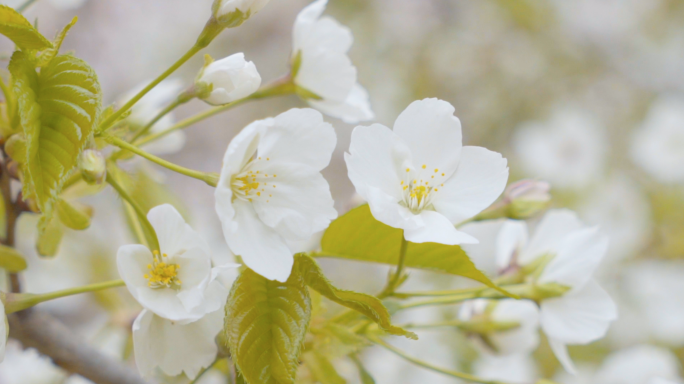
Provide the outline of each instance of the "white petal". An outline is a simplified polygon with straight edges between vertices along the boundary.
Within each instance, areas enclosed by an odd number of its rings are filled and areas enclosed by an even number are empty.
[[[446,174],[447,179],[456,170],[461,155],[462,137],[460,120],[454,116],[454,107],[447,102],[433,98],[413,102],[399,115],[394,125],[394,133],[400,137],[411,150],[415,166],[420,167],[425,164],[427,170],[438,169]]]
[[[331,100],[308,100],[309,104],[329,116],[341,119],[348,124],[353,124],[374,119],[375,115],[371,108],[368,92],[362,86],[356,83],[346,99],[342,102]]]
[[[454,174],[444,184],[435,195],[433,202],[436,210],[444,215],[454,224],[461,222],[476,215],[489,206],[499,197],[505,188],[508,178],[507,160],[498,153],[479,147],[466,146],[462,148],[460,163]]]
[[[583,227],[582,223],[574,212],[566,209],[555,209],[547,212],[541,221],[537,226],[531,239],[528,247],[523,251],[519,260],[521,264],[526,264],[543,255],[549,253],[555,254],[558,253],[560,245],[567,235]]]
[[[402,178],[398,173],[401,165],[396,158],[394,147],[400,144],[390,129],[380,124],[374,124],[370,126],[358,126],[352,132],[349,153],[344,155],[348,170],[348,175],[358,192],[365,200],[369,202],[369,187],[377,188],[394,199],[395,204],[399,202],[403,197],[401,182]]]
[[[523,221],[511,220],[506,220],[496,238],[496,264],[499,269],[502,270],[510,266],[513,261],[513,256],[517,256],[526,245],[528,240],[527,224]]]
[[[423,211],[418,215],[423,222],[421,227],[414,229],[404,229],[404,235],[407,240],[414,243],[434,242],[448,245],[467,244],[474,244],[479,241],[471,236],[463,232],[457,230],[449,220],[438,212],[430,211]]]
[[[574,364],[569,355],[566,344],[560,341],[550,338],[549,340],[549,344],[556,357],[567,372],[573,375],[577,375],[577,370]]]
[[[269,157],[269,163],[292,164],[303,165],[319,171],[328,165],[337,141],[335,131],[332,125],[324,121],[321,113],[312,109],[291,109],[279,115],[273,120],[274,124],[265,131],[258,146],[258,155],[263,161]]]
[[[394,198],[378,188],[368,186],[364,191],[368,194],[367,199],[372,214],[375,219],[385,224],[395,228],[417,230],[424,226],[422,219],[404,206],[399,204]]]
[[[153,259],[153,253],[146,247],[139,244],[121,246],[117,253],[117,267],[120,276],[125,283],[128,289],[135,299],[139,301],[138,292],[138,288],[147,288],[148,280],[143,277],[149,272],[147,266]]]
[[[257,273],[268,279],[285,282],[289,276],[293,265],[293,255],[283,239],[275,230],[265,225],[259,218],[254,210],[252,204],[237,200],[235,204],[235,216],[233,221],[222,221],[224,235],[229,246],[234,254],[240,255],[247,266]]]
[[[191,379],[197,376],[200,371],[211,364],[215,360],[218,349],[214,339],[223,326],[223,310],[218,310],[195,322],[185,325],[176,324],[172,322],[161,318],[148,311],[143,311],[136,319],[133,326],[133,336],[135,357],[138,368],[143,376],[150,377],[153,373],[155,368],[160,368],[166,375],[177,376],[184,372]]]
[[[328,0],[317,0],[308,5],[298,14],[294,25],[293,38],[294,52],[298,51],[302,45],[302,41],[308,36],[315,23],[321,16],[325,10]]]
[[[263,223],[272,228],[286,240],[305,240],[309,238],[315,233],[328,227],[331,221],[337,217],[337,212],[334,208],[334,202],[330,193],[330,188],[324,177],[315,169],[297,164],[281,164],[275,162],[261,171],[270,174],[276,174],[277,177],[269,179],[269,184],[264,186],[264,191],[259,195],[252,198],[254,209]]]
[[[141,148],[150,153],[158,156],[176,153],[180,151],[185,146],[186,140],[186,134],[182,131],[174,131],[151,142],[141,146]],[[167,115],[152,127],[151,132],[154,133],[164,130],[172,125],[173,119]],[[162,129],[157,127],[165,127]]]
[[[300,50],[304,52],[309,51],[328,50],[336,52],[345,53],[349,50],[353,42],[353,36],[351,30],[341,24],[331,17],[325,15],[319,19],[306,25],[295,25],[294,55]]]
[[[544,269],[539,279],[539,283],[558,283],[575,289],[579,289],[590,279],[593,273],[605,255],[608,247],[608,240],[606,236],[600,234],[598,228],[594,227],[577,231],[569,234],[561,244],[559,252],[549,263]]]
[[[302,51],[301,60],[301,65],[294,81],[299,86],[307,90],[312,92],[323,99],[344,102],[356,83],[357,79],[357,71],[348,56],[344,53],[337,52],[328,50],[324,51]]]
[[[591,280],[579,291],[573,291],[561,297],[545,300],[541,304],[541,327],[549,337],[567,344],[587,344],[604,336],[611,322],[617,318],[617,307],[610,297],[595,281]]]
[[[498,353],[506,355],[524,353],[529,353],[536,349],[539,343],[539,336],[538,332],[539,320],[539,311],[537,305],[531,301],[523,300],[506,299],[498,302],[492,314],[496,321],[512,321],[521,323],[519,327],[508,331],[494,333],[490,336],[492,340],[498,348]]]
[[[208,245],[185,221],[178,211],[171,204],[164,204],[153,208],[149,211],[147,217],[154,229],[157,235],[162,253],[166,253],[170,256],[181,253],[192,248],[199,248],[204,252],[207,259],[209,259],[211,253]]]
[[[495,257],[496,253],[496,239],[499,232],[505,222],[504,220],[488,220],[469,223],[458,229],[478,239],[479,244],[463,244],[461,247],[473,262],[477,268],[491,276],[496,276],[499,270]]]

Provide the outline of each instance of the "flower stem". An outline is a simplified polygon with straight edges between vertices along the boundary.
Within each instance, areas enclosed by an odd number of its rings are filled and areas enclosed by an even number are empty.
[[[144,227],[145,236],[147,239],[148,244],[151,249],[161,251],[156,233],[143,210],[118,183],[111,175],[111,172],[107,172],[106,180],[117,192],[121,198],[127,202],[135,211],[140,221]]]
[[[224,105],[212,108],[183,120],[163,131],[149,135],[143,138],[135,144],[142,145],[152,141],[156,140],[173,132],[179,130],[186,128],[208,118],[249,101],[284,95],[295,94],[295,87],[289,78],[284,78],[262,88],[251,95]]]
[[[446,296],[437,290],[436,298],[421,301],[417,301],[405,304],[399,307],[399,309],[406,309],[434,305],[445,305],[458,303],[469,300],[479,298],[500,299],[509,298],[511,297],[496,289],[495,288],[479,288],[454,291],[459,293]],[[508,292],[519,295],[525,298],[530,298],[534,297],[532,292],[535,287],[530,284],[516,284],[518,285],[502,286]],[[411,297],[410,295],[418,296],[418,294],[410,294],[398,293],[397,297]],[[419,294],[419,296],[431,296],[429,292]]]
[[[211,186],[215,187],[218,182],[218,175],[211,173],[202,172],[189,169],[170,162],[153,155],[144,151],[138,147],[118,138],[111,136],[105,136],[104,138],[110,143],[123,149],[134,153],[155,163],[180,174],[201,180]]]
[[[178,98],[161,111],[146,125],[136,133],[130,141],[131,143],[135,143],[138,139],[144,135],[161,119],[176,108],[185,103],[179,98]]]
[[[503,382],[483,379],[472,375],[450,370],[436,366],[422,360],[410,356],[403,351],[393,346],[374,336],[366,336],[369,341],[382,347],[402,358],[412,363],[432,371],[444,374],[456,378],[474,383],[483,384],[508,384]]]
[[[161,82],[169,76],[203,48],[203,47],[195,45],[191,48],[177,61],[163,73],[132,98],[123,106],[111,115],[99,125],[98,131],[103,132],[109,128],[125,113],[129,110],[144,96]]]
[[[408,245],[408,241],[404,238],[402,233],[402,241],[400,249],[399,258],[396,271],[389,280],[386,286],[381,293],[376,296],[380,299],[382,299],[392,295],[400,283],[401,282],[406,256]]]
[[[106,282],[51,292],[43,294],[18,293],[16,294],[7,294],[5,298],[5,310],[7,314],[17,312],[34,306],[40,303],[64,297],[83,293],[92,292],[113,288],[124,286],[125,284],[123,280],[115,280]]]

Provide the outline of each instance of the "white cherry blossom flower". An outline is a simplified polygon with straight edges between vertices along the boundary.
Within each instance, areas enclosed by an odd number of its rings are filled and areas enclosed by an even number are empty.
[[[465,302],[461,307],[458,318],[462,321],[476,321],[483,318],[495,323],[518,323],[517,327],[509,330],[493,331],[486,334],[486,342],[482,342],[477,335],[475,339],[481,350],[488,354],[509,355],[529,353],[538,347],[539,341],[538,329],[539,325],[539,311],[535,303],[525,300],[506,299],[498,301],[481,299]]]
[[[254,15],[266,6],[269,0],[216,0],[213,6],[215,10],[215,17],[219,18],[228,17],[232,14],[238,12],[248,17]]]
[[[549,120],[544,122],[530,122],[522,124],[518,129],[513,138],[513,145],[517,155],[521,159],[521,169],[531,177],[538,177],[550,182],[553,188],[581,189],[600,177],[603,173],[607,148],[602,125],[595,117],[582,110],[566,107],[556,109],[552,114]]]
[[[120,246],[117,256],[118,271],[132,296],[145,308],[163,318],[184,324],[199,320],[208,313],[214,312],[222,307],[228,294],[227,290],[216,278],[221,268],[237,267],[235,264],[212,268],[211,253],[205,241],[185,222],[180,214],[171,205],[165,204],[151,209],[148,214],[148,219],[155,230],[159,241],[160,251],[151,251],[146,247],[139,244]]]
[[[177,98],[183,87],[183,83],[178,79],[169,79],[162,82],[150,91],[131,108],[131,113],[125,120],[136,130],[141,129],[153,119],[166,107]],[[142,146],[146,151],[156,155],[162,155],[174,153],[180,151],[185,144],[186,139],[184,131],[178,130]],[[165,130],[174,124],[174,117],[173,112],[167,114],[154,124],[150,129],[150,133],[157,133]],[[134,88],[121,98],[117,104],[120,106],[123,105],[145,87],[150,83],[145,81]]]
[[[233,253],[241,256],[247,266],[268,279],[284,282],[289,277],[293,263],[293,250],[288,246],[288,242],[307,240],[315,233],[326,228],[337,215],[327,182],[319,172],[328,165],[336,143],[335,131],[329,123],[324,122],[321,114],[313,109],[292,109],[273,118],[257,121],[249,125],[231,141],[225,154],[219,182],[215,191],[216,210],[221,221],[225,238]]]
[[[322,16],[328,0],[316,0],[300,12],[295,22],[293,36],[294,83],[299,87],[314,94],[314,98],[309,97],[308,101],[312,106],[333,117],[339,118],[348,123],[354,123],[374,119],[374,114],[371,110],[367,91],[357,83],[357,72],[347,54],[353,42],[353,37],[351,31],[331,17]]]
[[[150,378],[158,367],[166,375],[175,376],[185,373],[189,379],[194,379],[202,369],[209,366],[216,358],[218,348],[215,339],[223,325],[224,312],[222,308],[188,324],[183,324],[162,318],[147,310],[142,311],[133,324],[133,340],[136,365],[143,376]]]
[[[544,299],[539,303],[541,328],[549,338],[550,346],[567,371],[574,373],[575,368],[567,352],[566,344],[587,344],[604,336],[611,321],[617,319],[617,308],[608,294],[592,279],[592,275],[605,255],[608,245],[608,239],[599,233],[597,228],[587,228],[570,210],[552,210],[546,214],[536,229],[534,236],[528,241],[527,228],[524,222],[508,221],[502,228],[497,241],[497,262],[499,266],[509,265],[506,269],[529,268],[533,284],[557,284],[569,289],[558,296]]]
[[[593,381],[598,384],[650,384],[656,378],[674,381],[679,380],[679,363],[675,355],[667,349],[648,345],[638,345],[629,348],[614,352],[605,359],[603,364],[595,376]]]
[[[632,139],[631,154],[633,161],[659,181],[666,183],[684,183],[684,96],[663,96],[652,105],[644,122],[639,130],[635,132]]]
[[[5,360],[0,365],[0,383],[7,384],[38,384],[61,383],[67,378],[64,372],[54,365],[49,358],[41,355],[37,350],[30,348],[24,350],[18,341],[10,341],[7,345]]]
[[[212,86],[212,90],[206,96],[202,95],[201,98],[208,103],[214,105],[220,105],[229,103],[248,96],[255,92],[259,87],[261,83],[261,78],[253,62],[245,60],[244,53],[237,53],[223,59],[211,62],[203,68],[198,77],[195,83],[207,86]]]
[[[462,147],[461,121],[453,115],[455,109],[449,103],[435,98],[412,102],[399,116],[392,130],[382,125],[358,126],[353,131],[349,153],[345,154],[349,176],[357,191],[369,204],[371,211],[376,219],[390,226],[403,229],[406,240],[417,243],[434,242],[451,245],[478,242],[474,237],[456,229],[454,225],[475,216],[494,202],[504,190],[508,176],[507,161],[499,154],[480,147],[468,146]]]

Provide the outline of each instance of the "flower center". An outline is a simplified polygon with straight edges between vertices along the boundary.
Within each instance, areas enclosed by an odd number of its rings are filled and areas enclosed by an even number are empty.
[[[427,165],[422,165],[422,170],[413,170],[410,168],[406,168],[406,178],[399,183],[402,187],[404,199],[403,204],[413,212],[417,213],[429,207],[435,195],[444,184],[445,174],[436,168],[432,171],[427,171]]]
[[[169,288],[179,289],[182,283],[178,277],[178,271],[181,267],[177,264],[170,264],[163,261],[163,258],[168,257],[167,253],[160,256],[159,252],[155,250],[153,253],[153,262],[147,265],[149,272],[143,276],[148,280],[148,286],[155,289],[164,287]]]
[[[244,171],[243,172],[232,177],[231,188],[234,195],[233,199],[237,198],[251,202],[256,198],[263,198],[268,203],[273,191],[276,187],[275,181],[267,180],[271,178],[277,178],[277,174],[268,174],[264,173],[259,170],[250,170]],[[261,160],[260,156],[255,160]],[[270,158],[266,158],[266,161],[270,161]]]

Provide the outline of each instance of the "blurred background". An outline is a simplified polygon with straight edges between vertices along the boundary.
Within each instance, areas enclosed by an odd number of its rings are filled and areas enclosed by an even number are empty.
[[[600,269],[600,281],[619,305],[620,317],[603,341],[570,350],[582,373],[577,378],[564,375],[544,342],[533,356],[511,361],[482,360],[463,335],[454,330],[420,332],[420,342],[391,340],[411,354],[444,367],[517,383],[532,383],[539,377],[552,378],[562,384],[646,384],[654,375],[681,381],[684,358],[684,1],[677,0],[330,0],[327,13],[352,29],[355,39],[350,55],[358,70],[359,82],[368,89],[378,122],[389,126],[410,101],[434,96],[452,102],[463,125],[464,144],[483,146],[502,153],[509,161],[512,181],[530,177],[551,182],[555,207],[572,207],[588,223],[600,225],[611,241],[610,252]],[[74,51],[97,71],[108,105],[158,75],[192,45],[210,14],[211,0],[39,0],[24,14],[47,36],[52,36],[76,15],[80,18],[61,49]],[[117,277],[113,261],[118,247],[131,241],[117,198],[109,192],[83,200],[96,208],[92,227],[84,232],[67,232],[57,258],[48,260],[35,257],[35,217],[23,215],[18,234],[21,251],[32,255],[25,278],[26,290],[33,292],[49,291]],[[255,63],[265,83],[288,72],[293,20],[308,0],[274,0],[262,11],[239,28],[226,31],[205,51],[218,59],[240,51]],[[249,122],[305,105],[295,96],[249,103],[185,129],[185,138],[163,152],[166,159],[196,170],[219,172],[223,154],[231,138]],[[128,333],[137,309],[123,291],[57,300],[43,305],[106,352],[124,358],[132,353]],[[219,257],[231,259],[214,212],[213,188],[140,161],[130,161],[130,169],[143,169],[151,184],[184,211],[191,224],[208,239]],[[0,384],[62,383],[66,379],[49,361],[10,345],[5,363],[0,365]],[[417,368],[383,350],[371,348],[362,356],[377,383],[455,383],[454,379]],[[324,260],[325,271],[340,286],[373,293],[382,286],[388,268],[346,261]],[[355,205],[343,158],[353,127],[328,117],[338,132],[338,143],[331,165],[324,171],[340,213]],[[454,288],[467,283],[462,280],[412,270],[409,289]],[[452,317],[457,308],[435,308],[405,313],[399,321],[431,321]],[[190,85],[203,63],[200,54],[172,76],[179,87]],[[178,120],[209,108],[198,100],[178,108],[174,118]],[[358,382],[352,363],[340,360],[338,368],[350,383]],[[8,39],[0,39],[3,69],[13,48]],[[221,374],[205,376],[200,383],[222,383]],[[22,1],[1,1],[14,6]]]

